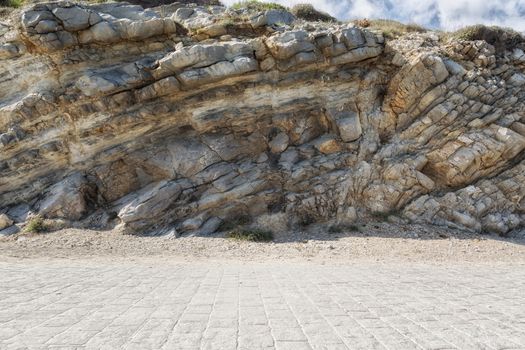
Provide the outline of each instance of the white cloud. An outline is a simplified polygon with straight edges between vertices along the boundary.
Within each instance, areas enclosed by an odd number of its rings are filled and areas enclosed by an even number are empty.
[[[326,11],[342,20],[361,18],[385,18],[398,20],[407,23],[417,23],[427,27],[452,30],[468,25],[480,23],[510,27],[525,33],[525,0],[388,0],[315,0],[311,1],[299,0],[272,0],[286,6],[292,6],[298,3],[309,2],[319,9]],[[223,0],[228,6],[238,0]]]

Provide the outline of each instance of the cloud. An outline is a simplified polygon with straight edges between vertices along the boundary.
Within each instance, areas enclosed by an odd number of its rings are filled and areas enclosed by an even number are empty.
[[[346,20],[358,18],[381,18],[392,19],[407,23],[416,23],[430,28],[452,30],[468,25],[480,23],[490,25],[495,25],[513,28],[518,31],[525,32],[525,0],[396,0],[315,0],[311,1],[299,0],[272,0],[286,6],[292,6],[298,3],[309,2],[319,9],[326,11],[342,20]],[[226,5],[230,5],[238,0],[225,0]]]

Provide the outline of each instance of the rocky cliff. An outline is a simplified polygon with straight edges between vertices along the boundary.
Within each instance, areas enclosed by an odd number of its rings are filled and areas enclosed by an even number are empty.
[[[149,234],[214,232],[221,223],[243,216],[257,217],[284,212],[291,225],[365,220],[371,215],[394,215],[402,220],[504,234],[523,227],[525,220],[525,60],[523,43],[501,53],[484,41],[444,41],[434,32],[407,35],[387,41],[382,33],[348,24],[304,22],[281,10],[253,13],[216,6],[202,7],[176,4],[146,9],[124,3],[84,4],[61,2],[35,5],[17,12],[0,24],[0,210],[4,223],[23,222],[33,215],[66,219],[70,224],[94,227],[121,224],[133,232]]]

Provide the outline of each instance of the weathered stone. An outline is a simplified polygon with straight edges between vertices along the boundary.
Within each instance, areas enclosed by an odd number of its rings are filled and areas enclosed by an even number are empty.
[[[359,28],[353,27],[355,28],[351,28],[342,30],[340,37],[341,41],[346,45],[348,49],[353,49],[361,46],[365,44],[365,39],[362,32]]]
[[[362,132],[361,124],[358,115],[354,113],[350,113],[347,115],[343,116],[336,120],[337,125],[341,139],[346,142],[350,142],[356,140],[361,136]]]
[[[0,59],[6,59],[15,57],[19,55],[19,50],[17,46],[9,43],[5,43],[7,44],[0,44]]]
[[[205,34],[209,36],[210,37],[216,37],[221,36],[227,34],[227,30],[226,29],[223,25],[217,24],[212,24],[212,25],[199,29],[199,33]]]
[[[88,28],[90,25],[89,21],[90,17],[90,13],[84,9],[74,6],[68,8],[56,7],[52,12],[56,17],[62,21],[62,24],[65,30],[70,31],[79,31]]]
[[[208,67],[192,70],[188,70],[178,75],[178,79],[186,86],[191,87],[209,83],[250,72],[258,69],[258,65],[256,60],[248,57],[238,57],[231,62],[229,61],[222,61]]]
[[[0,230],[0,237],[5,236],[9,236],[17,233],[20,232],[20,228],[16,225],[12,225],[4,229]]]
[[[196,46],[186,47],[176,51],[165,57],[159,61],[159,71],[173,73],[190,66],[208,66],[222,60],[226,60],[236,57],[231,55],[227,55],[228,51],[228,45],[194,45]]]
[[[45,195],[43,200],[38,204],[39,213],[50,218],[62,218],[72,220],[78,220],[88,213],[91,202],[95,200],[96,196],[94,188],[82,174],[75,174],[66,178],[49,189]]]
[[[392,40],[374,31],[340,23],[296,22],[287,11],[272,10],[257,14],[253,11],[178,4],[149,9],[123,3],[81,4],[61,2],[30,5],[0,24],[0,211],[21,226],[34,214],[109,226],[116,212],[124,226],[138,233],[207,235],[215,231],[221,220],[248,214],[257,225],[264,218],[286,218],[286,223],[351,223],[374,212],[400,211],[403,220],[505,234],[524,228],[525,186],[523,155],[525,145],[523,70],[525,55],[520,44],[510,52],[498,52],[484,41],[439,41],[435,32],[411,33]]]
[[[250,19],[250,23],[253,28],[261,27],[267,25],[267,26],[280,25],[289,25],[293,23],[295,18],[289,11],[271,9],[264,12],[265,13],[260,13]]]
[[[194,231],[199,229],[203,224],[206,219],[207,218],[203,215],[199,215],[199,216],[192,218],[187,219],[181,224],[180,229],[183,231]]]
[[[343,64],[353,63],[362,61],[376,57],[381,54],[383,48],[379,47],[361,47],[351,50],[351,51],[338,56],[332,58],[332,64],[336,65]]]
[[[516,86],[521,86],[525,85],[525,75],[520,73],[515,73],[517,74],[512,75],[509,81],[510,84]]]
[[[32,27],[35,27],[40,21],[49,20],[55,20],[55,18],[50,11],[34,11],[28,10],[30,11],[25,11],[23,12],[21,17],[21,21],[25,29],[28,30]]]
[[[79,42],[83,44],[94,42],[103,43],[110,43],[119,41],[121,38],[120,34],[118,33],[110,23],[102,21],[96,24],[91,27],[87,30],[83,31],[79,33]]]
[[[162,35],[164,32],[165,24],[162,18],[154,18],[149,20],[132,22],[126,24],[119,32],[124,39],[135,40],[143,40],[150,37],[155,36]]]
[[[173,203],[177,200],[179,196],[187,184],[179,181],[163,181],[158,183],[152,184],[139,191],[118,213],[118,217],[126,224],[130,223],[158,217]]]
[[[282,132],[278,134],[269,142],[270,149],[272,153],[281,153],[286,150],[287,146],[288,148],[289,139],[288,134]]]
[[[353,207],[349,207],[347,208],[343,208],[337,213],[337,217],[336,217],[338,222],[345,225],[352,224],[358,219],[357,213],[355,208]]]
[[[311,51],[315,50],[315,46],[308,40],[308,34],[304,31],[290,31],[282,34],[278,34],[273,36],[266,40],[266,43],[270,51],[275,58],[283,60],[288,59],[293,56],[300,52],[304,52]]]
[[[50,20],[41,20],[35,27],[35,31],[40,34],[52,33],[57,31],[59,27],[57,22]]]
[[[328,135],[327,135],[314,140],[314,145],[317,150],[322,153],[327,154],[335,153],[341,151],[341,146],[337,139],[332,136]]]
[[[0,230],[3,230],[8,227],[14,224],[13,220],[12,220],[5,214],[0,214]]]
[[[268,10],[264,13],[267,19],[267,25],[288,25],[292,24],[295,20],[295,18],[290,12],[282,10],[278,10],[272,9],[273,10]]]

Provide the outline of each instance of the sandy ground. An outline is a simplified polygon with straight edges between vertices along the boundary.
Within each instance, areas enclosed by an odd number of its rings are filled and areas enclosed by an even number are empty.
[[[309,261],[339,263],[360,260],[381,262],[406,261],[439,263],[462,262],[493,263],[525,263],[525,238],[522,234],[507,238],[503,238],[495,235],[480,235],[434,227],[396,224],[382,222],[360,225],[359,231],[345,231],[332,234],[314,226],[303,232],[291,232],[276,234],[273,243],[256,243],[229,239],[220,234],[203,237],[184,237],[175,238],[130,236],[116,230],[108,231],[99,231],[68,229],[42,234],[21,233],[6,237],[0,237],[0,260],[23,259],[80,259],[165,258],[186,261],[213,260],[268,261]]]

